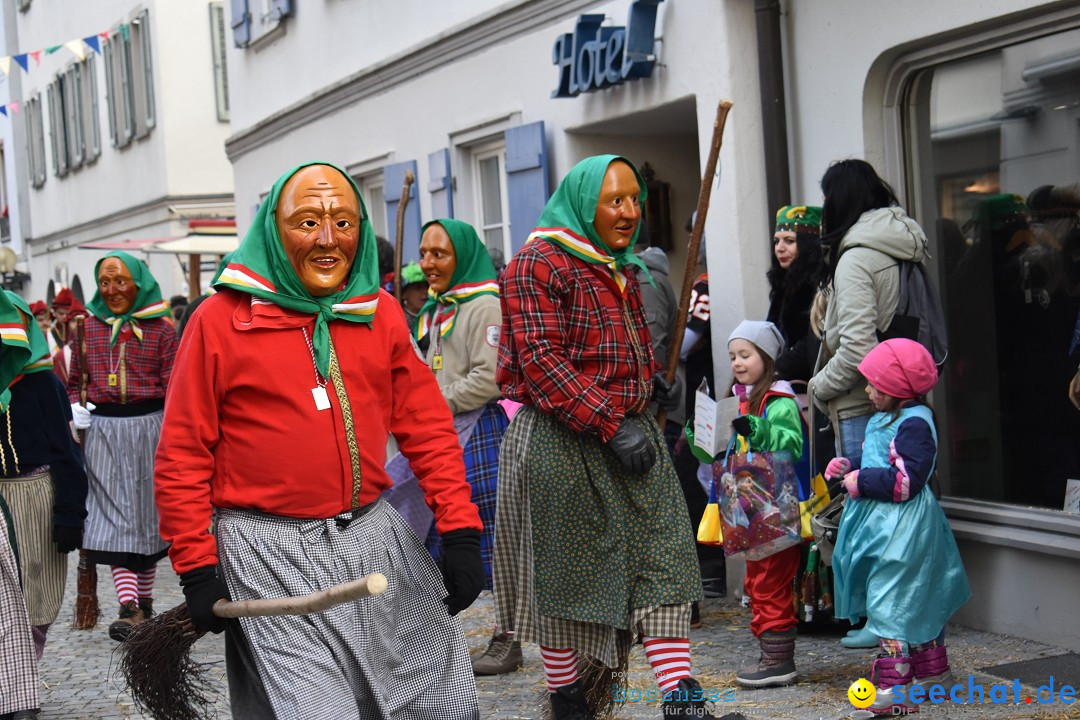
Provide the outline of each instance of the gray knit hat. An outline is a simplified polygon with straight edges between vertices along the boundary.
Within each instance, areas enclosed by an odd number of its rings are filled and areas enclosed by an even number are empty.
[[[728,339],[728,344],[735,339],[744,339],[750,341],[762,351],[775,361],[784,345],[784,341],[780,332],[772,322],[744,320],[733,330]]]

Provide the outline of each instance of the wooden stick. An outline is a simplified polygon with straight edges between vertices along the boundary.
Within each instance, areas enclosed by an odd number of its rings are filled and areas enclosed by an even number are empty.
[[[396,218],[394,292],[395,298],[400,302],[402,298],[402,290],[401,277],[404,231],[404,218],[405,210],[409,200],[411,186],[415,179],[411,170],[406,170],[401,195],[397,209]]]
[[[87,551],[80,548],[77,570],[77,596],[73,624],[73,629],[88,630],[96,626],[100,611],[96,590],[97,586],[96,564],[90,562]],[[80,403],[84,408],[87,404],[88,395],[87,342],[86,338],[85,317],[80,315],[76,319],[76,336],[78,356],[80,361],[79,393]],[[80,445],[85,453],[85,430],[78,430]]]
[[[690,300],[702,235],[709,206],[714,176],[727,117],[733,103],[727,100],[722,100],[718,107],[713,129],[712,142],[699,192],[695,220],[688,245],[685,273],[681,290],[679,307],[671,347],[667,361],[665,377],[669,384],[674,384],[676,377],[681,347],[688,318]],[[666,418],[666,412],[662,408],[657,415],[657,421],[662,433]]]
[[[302,596],[266,599],[257,599],[242,601],[230,601],[220,600],[215,603],[213,611],[216,616],[224,618],[255,617],[290,615],[303,615],[322,611],[339,604],[366,597],[382,594],[387,588],[387,578],[379,572]]]

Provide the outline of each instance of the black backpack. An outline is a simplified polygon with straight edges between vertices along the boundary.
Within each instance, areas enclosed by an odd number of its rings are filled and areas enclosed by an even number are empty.
[[[883,332],[877,332],[879,341],[897,338],[905,338],[917,341],[928,350],[940,370],[948,355],[948,344],[944,316],[937,292],[922,263],[899,259],[897,264],[899,275],[899,298],[896,312],[888,328]]]

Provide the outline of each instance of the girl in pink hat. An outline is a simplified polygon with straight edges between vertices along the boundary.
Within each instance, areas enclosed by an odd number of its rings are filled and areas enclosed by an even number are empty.
[[[857,366],[868,383],[867,392],[876,412],[868,422],[860,468],[853,469],[849,460],[840,456],[831,461],[825,472],[829,478],[840,476],[849,495],[840,523],[833,561],[836,616],[854,621],[867,616],[867,628],[880,638],[880,656],[873,662],[871,678],[879,690],[870,710],[885,714],[913,709],[912,696],[941,684],[947,693],[952,682],[944,641],[944,627],[949,618],[970,596],[970,589],[952,531],[928,484],[936,465],[937,439],[934,416],[925,398],[938,381],[937,367],[925,347],[910,339],[893,339],[880,343]],[[912,684],[924,686],[917,693]]]

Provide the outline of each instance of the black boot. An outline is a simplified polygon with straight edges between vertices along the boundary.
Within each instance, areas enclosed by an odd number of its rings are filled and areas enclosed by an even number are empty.
[[[552,714],[552,720],[595,720],[588,707],[581,681],[579,680],[569,685],[558,688],[554,693],[550,693],[550,698]]]
[[[140,597],[138,601],[139,606],[143,613],[144,619],[148,619],[154,616],[155,614],[153,610],[153,598]]]
[[[715,720],[715,716],[709,713],[706,706],[705,693],[698,682],[693,678],[685,678],[680,680],[678,686],[667,695],[671,699],[663,700],[663,713],[665,718],[670,717],[704,718],[708,720]]]

